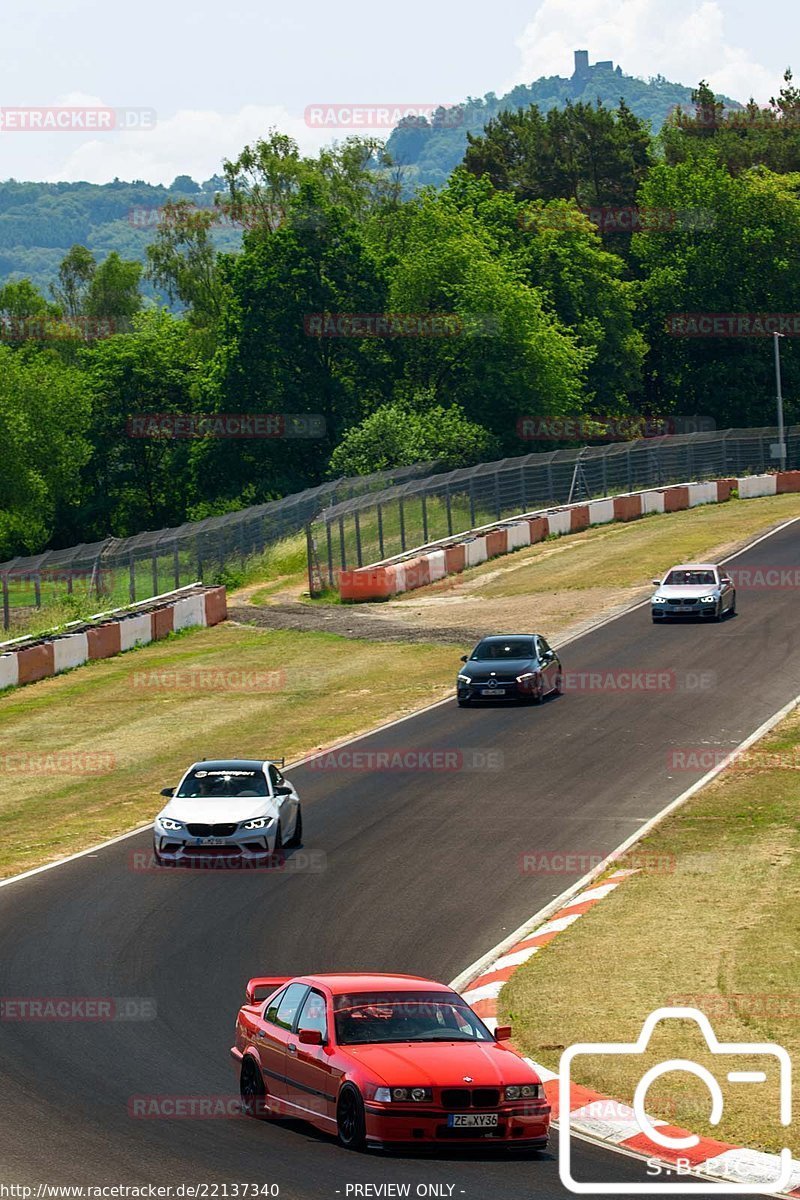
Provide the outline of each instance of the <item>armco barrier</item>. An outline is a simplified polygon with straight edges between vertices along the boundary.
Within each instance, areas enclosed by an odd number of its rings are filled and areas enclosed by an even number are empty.
[[[573,504],[536,513],[523,514],[518,518],[463,534],[458,541],[451,539],[419,549],[412,556],[341,573],[341,598],[347,600],[365,600],[384,599],[441,578],[443,574],[457,574],[490,558],[543,540],[552,535],[562,536],[595,525],[616,521],[630,521],[652,513],[679,512],[698,505],[728,501],[735,491],[741,499],[800,491],[800,470],[773,474],[722,479],[708,482],[694,481]]]
[[[106,658],[165,636],[175,628],[216,625],[227,618],[225,587],[204,588],[200,585],[192,585],[173,593],[156,598],[157,607],[151,610],[152,600],[139,605],[146,611],[98,614],[95,624],[72,623],[65,632],[38,639],[22,638],[0,645],[0,690],[33,682],[81,666],[90,660]],[[427,561],[421,561],[421,576],[427,572]],[[378,568],[385,575],[398,568]]]

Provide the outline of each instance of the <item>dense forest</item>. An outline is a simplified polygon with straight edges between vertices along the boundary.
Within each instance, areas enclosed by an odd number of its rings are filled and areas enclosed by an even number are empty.
[[[800,313],[800,94],[788,72],[774,101],[732,112],[702,83],[658,135],[621,99],[614,108],[578,101],[544,111],[535,105],[501,112],[468,140],[463,160],[443,186],[405,194],[401,176],[382,142],[353,138],[312,158],[275,130],[225,164],[204,208],[188,190],[166,202],[148,241],[145,263],[77,241],[59,259],[52,289],[21,278],[0,287],[0,558],[113,534],[121,536],[277,497],[333,476],[434,459],[451,466],[554,446],[520,439],[522,417],[602,424],[700,413],[720,426],[766,424],[773,420],[772,345],[766,337],[678,337],[680,313]],[[800,420],[797,393],[800,359],[792,337],[782,349],[788,420]],[[263,436],[230,436],[247,414]],[[176,306],[145,304],[144,285]],[[219,230],[237,238],[236,248],[220,249]],[[286,436],[304,425],[314,436]]]

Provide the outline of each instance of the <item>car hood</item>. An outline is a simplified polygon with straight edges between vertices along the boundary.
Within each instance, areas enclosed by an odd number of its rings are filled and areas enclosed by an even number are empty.
[[[186,823],[221,823],[240,822],[258,817],[276,815],[273,801],[268,797],[210,798],[186,798],[173,798],[160,813],[159,817],[167,817]]]
[[[501,660],[469,661],[463,664],[459,674],[465,675],[471,678],[485,679],[490,677],[493,673],[500,677],[517,676],[524,672],[538,669],[538,665],[535,660],[527,659],[505,659]]]
[[[692,599],[699,599],[707,595],[715,595],[719,590],[719,586],[715,584],[707,585],[666,585],[659,588],[656,594],[668,600],[681,598]]]
[[[343,1052],[356,1061],[378,1085],[397,1086],[465,1087],[465,1076],[471,1076],[471,1086],[488,1087],[514,1083],[539,1082],[536,1073],[514,1050],[494,1042],[474,1043],[458,1042],[379,1044],[342,1047]]]

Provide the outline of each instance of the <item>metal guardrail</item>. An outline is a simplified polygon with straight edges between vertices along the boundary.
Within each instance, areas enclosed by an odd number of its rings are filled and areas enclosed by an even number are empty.
[[[325,509],[307,526],[311,594],[337,585],[339,571],[376,563],[430,543],[533,509],[551,507],[577,500],[661,486],[685,480],[700,480],[777,470],[777,429],[766,427],[685,434],[526,455],[408,481],[377,492],[348,499]],[[786,429],[787,469],[800,468],[800,425]]]
[[[124,604],[146,599],[196,580],[208,582],[228,565],[265,551],[270,545],[300,531],[326,507],[426,475],[437,469],[434,462],[352,478],[335,480],[278,500],[176,527],[145,532],[124,539],[108,538],[102,541],[0,562],[0,590],[2,594],[3,629],[10,629],[12,608],[40,609],[44,603],[79,593]]]

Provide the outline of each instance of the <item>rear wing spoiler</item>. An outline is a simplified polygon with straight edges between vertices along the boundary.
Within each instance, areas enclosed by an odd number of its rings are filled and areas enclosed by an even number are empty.
[[[281,757],[279,758],[270,758],[263,760],[269,763],[277,766],[284,769],[285,763],[285,757]]]
[[[254,1004],[266,998],[274,992],[281,986],[289,981],[293,977],[254,977],[249,980],[246,986],[245,996],[247,1004]]]

